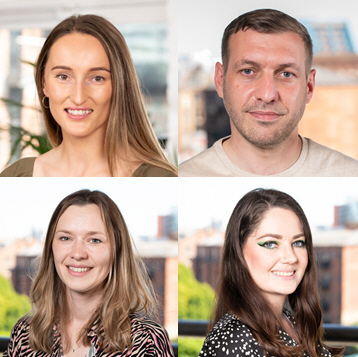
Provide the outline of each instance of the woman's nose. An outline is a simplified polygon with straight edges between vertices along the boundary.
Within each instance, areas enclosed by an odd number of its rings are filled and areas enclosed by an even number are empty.
[[[80,241],[75,241],[73,244],[72,250],[71,253],[71,258],[78,260],[87,258],[87,254],[84,242]]]
[[[85,103],[87,99],[87,92],[85,84],[81,81],[77,81],[73,87],[72,88],[71,99],[76,106],[79,106]]]
[[[295,252],[294,249],[291,244],[289,245],[282,245],[281,248],[281,261],[282,263],[293,264],[297,262],[297,257]]]

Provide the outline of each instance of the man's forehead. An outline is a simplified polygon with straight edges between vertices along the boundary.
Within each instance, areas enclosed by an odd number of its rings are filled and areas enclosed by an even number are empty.
[[[229,58],[236,63],[239,60],[255,60],[250,56],[262,56],[264,59],[267,54],[278,58],[286,57],[279,62],[286,63],[296,63],[305,62],[306,52],[303,40],[297,33],[293,32],[265,33],[260,32],[250,29],[244,30],[246,31],[241,30],[230,36],[229,41]]]

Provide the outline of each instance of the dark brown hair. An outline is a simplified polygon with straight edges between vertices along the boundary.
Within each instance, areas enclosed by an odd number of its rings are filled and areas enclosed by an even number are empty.
[[[225,73],[229,60],[230,51],[229,48],[229,42],[230,36],[241,30],[243,31],[250,29],[263,33],[271,34],[289,32],[293,32],[299,35],[303,40],[306,51],[306,73],[308,74],[312,66],[313,54],[313,47],[311,38],[306,28],[302,24],[292,17],[280,11],[271,9],[259,9],[244,14],[234,19],[226,28],[222,40],[222,59]]]
[[[227,227],[222,253],[216,305],[213,325],[223,317],[228,311],[239,317],[240,321],[249,327],[261,348],[270,355],[286,357],[299,356],[304,350],[313,357],[321,357],[320,348],[325,347],[335,356],[341,353],[343,349],[326,346],[323,342],[322,315],[318,290],[317,274],[314,259],[312,237],[308,221],[301,207],[292,197],[285,193],[277,190],[260,188],[251,191],[244,195],[237,204],[232,214]],[[243,250],[248,237],[256,230],[267,212],[271,209],[276,207],[289,210],[296,214],[301,223],[306,241],[306,246],[308,258],[308,264],[302,280],[295,292],[288,296],[288,302],[292,310],[296,323],[297,328],[296,332],[301,342],[301,346],[293,347],[284,345],[277,334],[277,327],[280,323],[276,320],[271,306],[251,276],[245,260]]]
[[[152,127],[145,109],[135,68],[127,45],[122,35],[116,27],[104,18],[100,16],[88,14],[89,15],[74,15],[64,20],[53,29],[47,38],[40,52],[35,69],[35,79],[39,100],[44,117],[48,137],[52,145],[56,147],[62,142],[63,138],[61,128],[53,117],[49,108],[43,104],[44,92],[43,93],[45,68],[52,45],[61,37],[73,33],[79,33],[93,36],[100,41],[109,59],[112,85],[112,99],[104,142],[107,159],[111,175],[115,176],[119,154],[124,161],[131,162],[133,159],[168,170],[177,175],[177,170],[166,158],[153,131]]]
[[[135,313],[139,315],[155,315],[156,309],[156,301],[152,286],[143,263],[139,257],[134,255],[131,239],[125,222],[115,202],[104,193],[99,191],[81,190],[71,194],[63,199],[56,208],[50,221],[39,268],[31,289],[30,296],[33,306],[31,313],[30,336],[30,345],[32,349],[52,353],[54,325],[65,326],[69,318],[67,305],[66,288],[55,269],[52,245],[58,222],[63,213],[72,205],[83,206],[92,204],[97,205],[101,213],[111,246],[112,256],[112,265],[103,290],[103,299],[77,337],[85,347],[89,342],[87,335],[96,322],[99,344],[107,351],[122,351],[127,347],[131,350],[132,344],[130,335],[131,329],[130,317]],[[69,349],[67,333],[65,330],[60,330],[64,344],[63,348],[65,352]],[[103,325],[104,334],[100,333],[100,329]]]

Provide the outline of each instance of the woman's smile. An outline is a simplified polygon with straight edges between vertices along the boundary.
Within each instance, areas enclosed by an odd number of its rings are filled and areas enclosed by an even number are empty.
[[[111,264],[110,242],[98,206],[91,204],[82,206],[71,205],[61,216],[58,223],[52,245],[53,251],[54,261],[57,273],[69,291],[85,293],[89,293],[102,288],[103,284],[109,273]]]
[[[54,43],[50,51],[44,74],[44,94],[49,97],[49,104],[51,113],[61,129],[64,140],[68,137],[75,137],[79,138],[91,136],[96,132],[100,141],[104,138],[109,115],[112,95],[112,84],[109,59],[100,41],[91,35],[76,33],[72,33],[62,37]]]
[[[257,230],[247,239],[244,249],[244,256],[251,275],[253,279],[269,300],[274,296],[281,296],[284,301],[288,295],[291,294],[296,290],[302,279],[306,269],[308,260],[305,239],[302,226],[299,219],[296,214],[289,210],[280,208],[272,208],[266,212]]]

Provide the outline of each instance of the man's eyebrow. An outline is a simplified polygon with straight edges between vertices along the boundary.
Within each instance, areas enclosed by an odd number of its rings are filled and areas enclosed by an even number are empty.
[[[239,61],[234,64],[234,70],[238,70],[241,67],[245,65],[249,65],[255,67],[260,67],[262,66],[258,63],[254,61],[246,59],[242,59],[244,60]],[[292,68],[298,71],[301,71],[301,69],[296,63],[292,62],[287,62],[289,63],[283,63],[278,65],[277,68],[278,71],[281,70],[288,68]]]
[[[98,71],[106,71],[110,73],[110,70],[105,67],[93,67],[89,69],[89,72]],[[58,66],[54,66],[51,70],[51,71],[59,69],[72,71],[72,68],[67,66],[59,65]]]
[[[242,66],[244,65],[248,65],[256,67],[260,67],[260,66],[257,62],[250,60],[246,59],[242,59],[244,60],[239,61],[234,64],[234,70],[240,69],[238,68]]]
[[[281,64],[278,66],[278,70],[282,70],[288,68],[292,68],[296,70],[297,71],[301,71],[301,68],[295,63],[292,62],[288,63]]]

